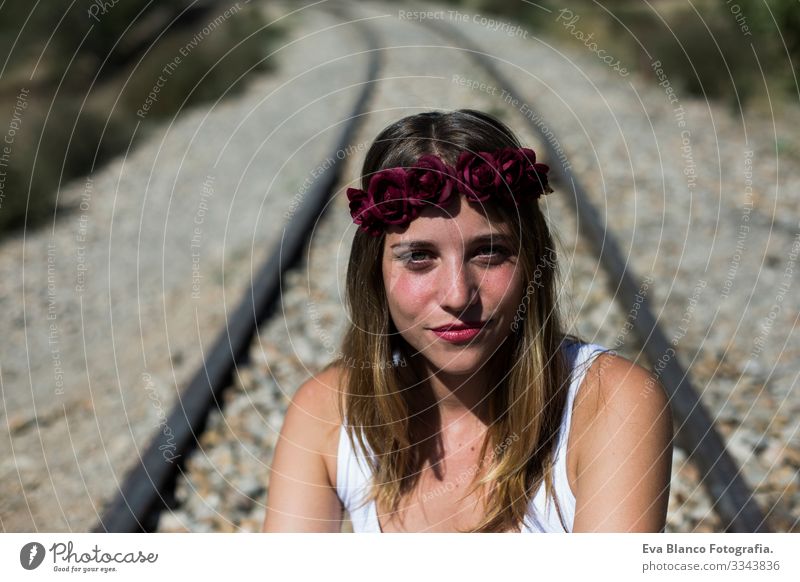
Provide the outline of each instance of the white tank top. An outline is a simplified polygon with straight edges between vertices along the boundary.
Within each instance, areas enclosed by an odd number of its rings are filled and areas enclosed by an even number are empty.
[[[576,394],[587,371],[596,356],[603,352],[617,353],[596,344],[579,343],[568,341],[564,345],[571,377],[565,409],[555,453],[554,478],[554,488],[568,531],[572,531],[575,511],[575,497],[568,482],[566,461],[568,441],[572,409]],[[365,459],[352,448],[343,423],[340,429],[338,449],[336,488],[338,496],[350,516],[354,533],[381,533],[375,500],[366,504],[360,503],[366,498],[371,478],[371,472]],[[526,517],[520,533],[564,532],[552,499],[546,499],[544,482],[531,500]]]

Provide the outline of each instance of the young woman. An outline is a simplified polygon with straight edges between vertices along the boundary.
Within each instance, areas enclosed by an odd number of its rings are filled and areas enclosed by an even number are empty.
[[[448,112],[428,112],[403,118],[380,132],[365,157],[361,189],[349,188],[350,211],[357,226],[346,280],[350,323],[339,358],[299,388],[288,409],[272,463],[264,532],[338,532],[346,509],[356,532],[511,532],[664,531],[672,455],[672,422],[666,394],[654,375],[613,352],[564,332],[556,301],[558,292],[556,250],[538,201],[552,190],[547,181],[548,166],[536,162],[533,150],[522,147],[510,129],[492,116],[471,109]]]

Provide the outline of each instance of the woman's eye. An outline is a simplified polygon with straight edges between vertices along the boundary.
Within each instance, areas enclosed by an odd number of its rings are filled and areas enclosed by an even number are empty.
[[[510,254],[503,246],[498,246],[486,245],[477,249],[476,255],[480,257],[487,257],[493,260],[504,259]]]
[[[491,265],[503,263],[511,254],[505,247],[497,245],[487,245],[476,248],[475,257],[481,261]],[[433,259],[432,252],[424,250],[415,250],[406,253],[398,257],[403,264],[412,269],[423,269],[428,267]]]
[[[476,254],[483,255],[489,254],[490,255],[495,253],[498,251],[499,247],[489,246],[491,245],[487,245],[478,248],[478,253]]]
[[[402,259],[406,264],[411,266],[424,264],[430,257],[428,251],[411,251],[403,256]]]

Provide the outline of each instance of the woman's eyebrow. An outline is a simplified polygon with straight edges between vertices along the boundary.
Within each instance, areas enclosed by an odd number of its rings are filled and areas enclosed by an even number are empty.
[[[468,244],[472,245],[477,244],[482,244],[494,242],[509,242],[511,238],[507,235],[499,232],[478,235],[469,240]],[[435,242],[427,240],[411,240],[395,243],[389,247],[393,249],[397,247],[407,247],[411,249],[422,248],[427,248],[436,246]]]
[[[502,242],[509,243],[511,239],[510,236],[499,232],[480,235],[475,237],[471,240],[471,244],[478,244]]]
[[[434,246],[436,245],[433,241],[421,240],[412,240],[410,241],[405,241],[392,244],[390,248],[403,247],[407,247],[412,249],[417,248],[424,248]]]

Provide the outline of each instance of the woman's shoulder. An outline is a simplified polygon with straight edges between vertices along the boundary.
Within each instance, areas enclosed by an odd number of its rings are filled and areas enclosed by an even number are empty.
[[[617,438],[629,433],[632,439],[636,431],[626,430],[629,426],[657,428],[667,434],[671,431],[669,396],[656,375],[646,368],[611,350],[597,353],[588,368],[576,395],[573,409],[574,427],[579,432],[578,439],[585,446],[579,446],[580,450],[597,445],[597,439],[614,433]],[[584,456],[579,451],[578,458]]]
[[[341,506],[335,491],[338,436],[339,432],[337,397],[339,390],[338,371],[329,367],[300,384],[292,397],[286,411],[280,435],[274,451],[269,483],[268,509],[263,527],[263,531],[338,531],[341,514]]]
[[[658,391],[664,392],[663,387],[654,373],[642,366],[621,355],[614,350],[606,348],[598,344],[584,343],[579,345],[584,349],[585,360],[588,365],[577,397],[583,400],[596,400],[598,404],[610,398],[618,399],[623,398],[643,398],[652,395]]]
[[[575,493],[580,509],[576,512],[574,531],[656,531],[664,524],[654,525],[662,516],[654,515],[666,507],[666,500],[659,497],[668,489],[670,469],[673,428],[668,394],[656,375],[646,368],[612,351],[599,353],[593,359],[576,397],[573,413],[573,428],[576,445],[575,472]],[[659,504],[653,504],[656,498],[660,499]],[[610,512],[609,507],[618,509]]]
[[[329,482],[332,486],[336,486],[336,472],[340,432],[342,421],[339,405],[339,400],[343,390],[344,373],[343,367],[331,364],[302,383],[293,395],[285,415],[283,433],[309,452],[314,452],[322,459]]]
[[[332,364],[302,383],[296,391],[291,400],[290,407],[300,408],[307,417],[307,422],[317,426],[320,431],[327,432],[339,428],[342,423],[339,404],[343,388],[343,383],[344,376],[342,367]]]

